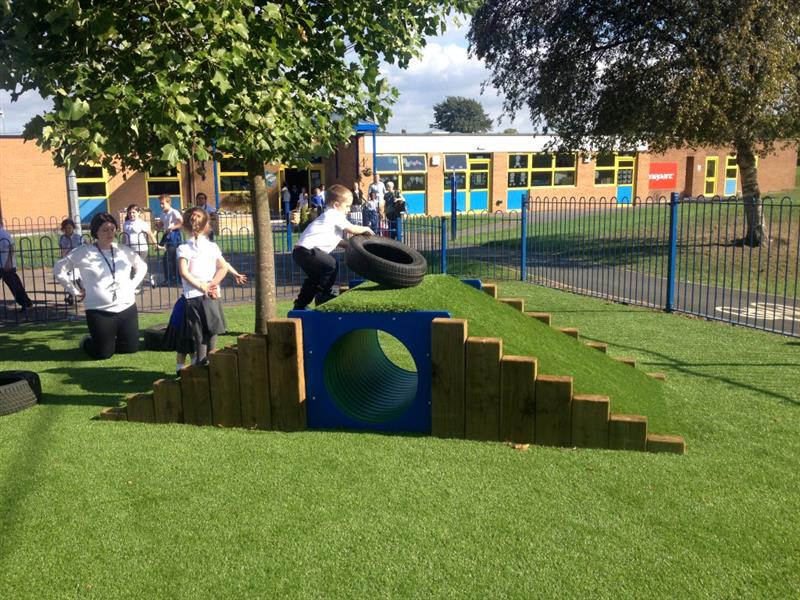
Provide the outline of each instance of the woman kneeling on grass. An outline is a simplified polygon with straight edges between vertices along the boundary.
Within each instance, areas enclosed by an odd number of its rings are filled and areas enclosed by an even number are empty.
[[[77,301],[85,300],[86,318],[89,334],[82,341],[80,347],[94,359],[107,359],[115,353],[137,353],[139,339],[138,314],[135,302],[135,291],[147,272],[147,265],[138,254],[125,245],[118,245],[114,241],[118,223],[111,214],[103,212],[93,216],[90,225],[91,235],[96,242],[77,247],[55,264],[54,271],[55,277],[68,293],[73,294]],[[70,275],[75,268],[80,270],[83,289],[77,286]]]
[[[209,240],[206,236],[209,223],[209,216],[202,208],[194,207],[185,211],[183,215],[183,226],[192,237],[178,247],[177,253],[179,273],[182,279],[183,295],[186,300],[184,322],[185,332],[191,335],[194,352],[194,363],[207,364],[207,353],[215,348],[217,336],[225,332],[226,326],[220,299],[220,283],[230,269],[233,273],[237,283],[245,283],[246,277],[233,271],[223,257],[217,244]]]

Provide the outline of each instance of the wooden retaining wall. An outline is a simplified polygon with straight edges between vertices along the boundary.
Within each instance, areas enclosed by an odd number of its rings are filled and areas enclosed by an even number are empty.
[[[648,433],[648,425],[646,416],[612,414],[608,396],[574,394],[572,377],[539,374],[536,357],[503,356],[501,339],[469,337],[467,320],[439,318],[432,321],[432,435],[439,437],[526,443],[563,447],[599,448],[658,452],[685,453],[685,444],[682,437]],[[523,312],[524,306],[521,299],[499,300]],[[532,317],[549,324],[551,316],[541,313],[531,313]],[[578,330],[563,327],[564,334],[577,338]],[[604,353],[607,347],[603,344],[592,344]],[[627,365],[636,366],[632,359],[622,359]]]
[[[180,423],[269,430],[297,431],[306,429],[305,388],[301,323],[300,319],[273,319],[268,324],[268,335],[245,334],[238,337],[236,346],[209,352],[209,366],[192,365],[182,370],[179,379],[162,379],[155,382],[152,393],[135,394],[127,397],[127,408],[104,409],[100,417],[107,420],[124,420],[152,423]]]
[[[537,358],[503,354],[502,339],[469,337],[467,320],[436,317],[431,325],[432,371],[431,408],[432,435],[437,437],[536,444],[563,447],[599,448],[684,454],[686,446],[682,437],[649,433],[646,416],[612,414],[609,397],[574,393],[572,377],[539,374]],[[210,352],[208,366],[191,366],[182,370],[180,380],[161,379],[155,382],[152,392],[128,396],[127,407],[104,409],[102,419],[160,423],[179,423],[285,431],[306,430],[305,379],[300,319],[276,319],[269,321],[267,336],[252,334],[239,335],[237,346]],[[524,300],[517,298],[503,298],[497,300],[524,313]],[[548,313],[527,312],[529,316],[550,325],[552,320]],[[562,333],[578,339],[578,329],[561,327]],[[589,346],[607,353],[607,344],[590,341]],[[497,299],[496,286],[486,284],[483,290]],[[635,367],[633,358],[616,359]],[[648,374],[662,380],[663,373]]]

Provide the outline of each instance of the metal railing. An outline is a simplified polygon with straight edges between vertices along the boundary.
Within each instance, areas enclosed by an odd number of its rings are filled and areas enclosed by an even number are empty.
[[[529,198],[516,213],[460,213],[443,217],[406,216],[395,225],[382,221],[379,234],[397,236],[427,257],[429,272],[500,281],[524,281],[616,301],[700,316],[800,337],[800,307],[798,303],[798,274],[800,267],[800,208],[789,199],[764,198],[763,206],[766,243],[754,248],[742,244],[746,229],[743,201],[736,198],[637,198],[632,204],[618,204],[615,198]],[[14,234],[18,273],[35,305],[33,310],[18,312],[6,286],[0,292],[0,323],[76,318],[81,307],[66,304],[63,290],[53,282],[52,267],[61,256],[57,234],[52,227],[46,232]],[[226,283],[222,297],[228,302],[250,302],[254,296],[254,239],[249,215],[221,220],[216,239],[228,261],[251,279],[243,288]],[[296,296],[304,276],[291,259],[291,250],[300,233],[297,227],[283,220],[272,222],[277,296],[287,299]],[[136,299],[141,311],[169,311],[181,289],[167,280],[164,270],[169,268],[161,248],[149,246],[147,258],[150,271],[155,275],[157,288],[144,287]],[[341,251],[334,253],[340,260],[339,284],[358,276],[348,270]],[[58,227],[59,219],[29,221]]]

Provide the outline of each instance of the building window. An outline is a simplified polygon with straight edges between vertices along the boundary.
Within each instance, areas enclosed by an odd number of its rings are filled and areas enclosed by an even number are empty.
[[[376,168],[379,173],[388,173],[390,172],[395,173],[400,171],[400,160],[398,155],[378,155],[376,158]]]
[[[635,155],[630,153],[601,153],[597,155],[595,163],[595,186],[616,185],[633,185],[634,175]]]
[[[247,169],[242,159],[231,157],[224,157],[219,162],[219,190],[220,194],[249,193],[249,179]]]
[[[445,155],[445,171],[466,171],[468,167],[468,160],[466,154],[458,154],[456,155]]]
[[[517,189],[531,187],[560,187],[576,185],[576,171],[577,159],[574,153],[534,153],[530,154],[509,154],[508,187]]]
[[[84,165],[79,165],[75,170],[77,185],[78,196],[79,200],[86,199],[107,199],[107,172],[99,165],[88,164]]]
[[[466,172],[462,171],[456,172],[449,172],[445,173],[444,178],[444,186],[445,190],[451,189],[452,181],[454,177],[456,181],[456,189],[462,191],[466,191]]]
[[[426,155],[402,155],[402,172],[426,172]]]
[[[401,190],[407,192],[424,192],[426,188],[425,178],[425,174],[404,174],[401,178]]]
[[[528,174],[527,170],[523,171],[508,171],[508,188],[528,188]]]
[[[180,172],[176,167],[171,169],[153,170],[146,174],[147,190],[148,198],[157,198],[163,194],[167,194],[180,199],[182,196],[181,191]]]
[[[384,183],[392,182],[396,191],[402,192],[426,192],[426,171],[427,157],[423,154],[405,154],[403,155],[377,155],[376,162],[378,172]]]
[[[597,155],[595,162],[595,186],[610,185],[616,185],[615,155],[612,153],[602,153]]]

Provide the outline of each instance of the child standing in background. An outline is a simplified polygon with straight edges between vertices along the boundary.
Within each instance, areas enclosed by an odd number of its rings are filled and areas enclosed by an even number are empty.
[[[81,235],[75,231],[75,222],[71,219],[64,219],[60,227],[62,234],[59,239],[59,246],[62,258],[69,254],[73,249],[78,247],[82,244]],[[82,288],[79,269],[74,269],[67,274],[78,288]],[[70,306],[74,304],[75,298],[70,292],[65,293],[65,303]]]
[[[149,244],[156,246],[157,242],[148,222],[141,218],[141,208],[136,204],[130,204],[126,210],[126,216],[123,226],[124,240],[130,248],[140,256],[145,263],[148,263]],[[149,279],[150,287],[155,288],[155,280],[151,272]]]
[[[178,271],[176,254],[177,248],[182,242],[180,231],[183,224],[181,213],[170,205],[172,200],[170,195],[165,193],[160,195],[159,200],[162,209],[161,224],[162,232],[161,245],[165,247],[164,254],[162,260],[163,266],[164,280],[163,285],[167,286],[173,283],[178,283]]]
[[[229,267],[216,243],[210,241],[206,236],[209,219],[208,214],[198,206],[186,210],[183,216],[183,227],[191,236],[189,240],[178,247],[177,254],[179,272],[182,278],[183,294],[186,301],[184,322],[193,341],[195,364],[207,364],[207,353],[215,348],[217,336],[227,330],[221,304],[219,284],[228,272]],[[242,283],[247,280],[243,275],[235,274],[236,283]]]

